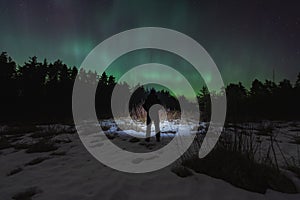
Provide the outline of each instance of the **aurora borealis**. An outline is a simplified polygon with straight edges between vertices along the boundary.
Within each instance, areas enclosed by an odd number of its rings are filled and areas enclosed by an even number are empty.
[[[50,61],[60,59],[70,66],[79,66],[88,53],[99,43],[114,34],[133,28],[151,26],[170,28],[181,32],[191,37],[200,43],[209,53],[219,68],[225,83],[242,81],[248,87],[253,79],[272,79],[272,73],[274,68],[277,82],[285,78],[294,81],[300,69],[300,3],[296,1],[283,1],[273,0],[261,1],[257,0],[251,1],[222,1],[214,0],[208,1],[186,0],[179,1],[163,0],[99,0],[95,1],[73,0],[14,0],[10,1],[0,0],[0,51],[6,51],[17,63],[21,64],[27,60],[29,56],[35,55],[42,61],[45,57]],[[179,63],[186,75],[191,77],[191,81],[196,85],[199,79],[183,61],[179,62],[172,56],[163,57],[164,53],[149,50],[119,58],[111,68],[110,73],[118,77],[133,65],[151,62],[160,62],[171,65],[175,65]]]

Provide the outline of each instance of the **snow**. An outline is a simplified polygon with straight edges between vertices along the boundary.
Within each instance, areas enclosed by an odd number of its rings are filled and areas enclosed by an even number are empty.
[[[58,133],[65,131],[67,132],[56,136],[52,139],[52,141],[66,139],[72,141],[68,143],[55,143],[59,148],[53,152],[63,153],[62,154],[52,155],[53,151],[41,153],[28,153],[24,150],[15,150],[11,148],[1,150],[0,157],[0,200],[6,200],[11,199],[13,195],[25,191],[29,188],[37,188],[37,193],[31,199],[52,200],[71,200],[78,199],[82,200],[99,199],[104,200],[109,199],[136,200],[170,199],[174,200],[192,199],[215,200],[213,199],[231,200],[280,200],[284,199],[289,200],[300,199],[300,194],[285,194],[270,190],[265,194],[260,194],[237,188],[222,180],[216,179],[203,174],[193,173],[193,176],[182,178],[171,172],[172,165],[164,168],[164,169],[154,172],[143,174],[132,174],[120,172],[112,169],[102,164],[90,155],[81,142],[77,134],[72,134],[70,130],[72,127],[62,125],[40,126],[44,130],[54,130]],[[129,149],[147,148],[141,144],[143,139],[138,143],[131,143],[126,140],[126,134],[133,134],[137,136],[145,133],[132,130],[127,130],[119,131],[112,121],[109,120],[100,122],[101,125],[110,126],[109,132],[119,134],[113,141]],[[161,127],[164,127],[162,142],[159,144],[151,142],[155,148],[159,148],[167,143],[175,135],[168,132],[176,131],[179,125],[174,122],[165,122],[161,122]],[[30,143],[34,142],[29,133],[20,137],[19,141]],[[40,157],[48,158],[40,163],[33,165],[25,165],[29,162]],[[23,169],[20,172],[9,176],[6,174],[19,167]],[[200,123],[201,129],[205,129],[206,123]],[[286,143],[287,147],[283,151],[290,151],[290,147]],[[286,141],[290,140],[283,137],[282,140]],[[145,130],[145,126],[141,125],[142,130]],[[289,129],[287,126],[283,131]]]

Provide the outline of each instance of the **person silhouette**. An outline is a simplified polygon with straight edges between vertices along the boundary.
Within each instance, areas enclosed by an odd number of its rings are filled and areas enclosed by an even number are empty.
[[[144,105],[143,103],[143,108],[146,110],[147,114],[147,119],[146,123],[147,127],[146,132],[146,137],[145,141],[148,142],[150,141],[150,136],[152,120],[154,122],[156,135],[156,141],[159,142],[160,142],[160,135],[159,118],[159,106],[156,104],[161,104],[161,103],[154,89],[151,89],[150,93],[145,101]]]

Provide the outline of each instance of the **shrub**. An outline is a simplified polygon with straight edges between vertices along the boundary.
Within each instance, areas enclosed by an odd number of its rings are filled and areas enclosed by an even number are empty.
[[[219,146],[217,146],[211,153],[201,160],[197,157],[193,157],[187,160],[182,163],[184,167],[192,168],[196,172],[206,174],[213,177],[222,179],[230,183],[235,186],[248,190],[260,193],[265,193],[268,188],[278,191],[282,192],[291,193],[298,193],[293,183],[279,171],[275,168],[264,164],[258,163],[251,159],[249,159],[249,156],[235,151],[230,151]]]

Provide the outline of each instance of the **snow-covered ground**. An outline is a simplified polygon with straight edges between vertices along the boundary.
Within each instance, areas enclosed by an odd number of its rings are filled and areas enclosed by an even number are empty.
[[[218,199],[238,200],[267,199],[274,200],[288,199],[286,200],[300,199],[300,194],[285,194],[270,190],[264,195],[237,188],[222,180],[217,179],[201,174],[193,173],[193,176],[182,178],[171,171],[173,166],[168,166],[159,171],[143,174],[132,174],[120,172],[112,169],[102,164],[90,155],[83,145],[72,127],[60,125],[46,125],[39,127],[42,137],[29,132],[16,136],[7,135],[8,140],[13,144],[27,144],[24,149],[11,147],[0,150],[0,199],[6,200],[14,198],[17,199],[22,199],[22,195],[32,196],[32,199],[67,200],[102,199],[115,199],[120,200],[143,199],[147,200],[160,199],[198,199],[211,200]],[[104,121],[99,124],[109,126],[108,132],[113,135],[113,141],[121,146],[130,149],[156,149],[161,147],[170,141],[180,125],[174,123],[163,122],[161,126],[163,133],[162,143],[158,143],[151,141],[148,145],[142,138],[133,141],[123,132],[135,135],[144,134],[145,127],[142,122],[138,131],[130,129],[121,131],[111,121]],[[284,134],[277,137],[281,142],[283,151],[288,154],[295,154],[297,145],[290,142],[292,135],[289,134],[295,134],[290,125],[281,124],[279,128]],[[32,153],[28,153],[27,147],[46,137],[54,143],[56,148],[45,152]],[[42,134],[52,132],[55,136],[51,137]],[[4,133],[5,127],[1,127],[0,131]],[[206,128],[204,124],[201,124],[202,128]]]

